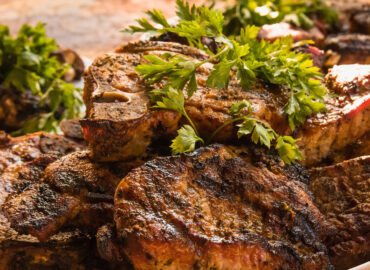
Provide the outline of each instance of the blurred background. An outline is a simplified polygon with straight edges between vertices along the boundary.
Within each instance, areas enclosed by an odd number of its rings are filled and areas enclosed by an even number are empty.
[[[0,0],[0,24],[4,24],[9,26],[12,33],[17,33],[20,27],[26,23],[33,25],[40,21],[46,23],[47,34],[57,40],[60,45],[76,50],[81,55],[90,58],[102,53],[116,48],[125,42],[134,39],[135,37],[119,32],[125,27],[136,19],[144,16],[143,12],[154,8],[161,9],[167,18],[174,16],[175,12],[175,0]],[[191,2],[196,2],[200,5],[200,1],[188,1]]]

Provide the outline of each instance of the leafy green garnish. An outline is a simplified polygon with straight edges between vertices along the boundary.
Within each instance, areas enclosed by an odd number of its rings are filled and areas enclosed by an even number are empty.
[[[215,130],[208,141],[211,142],[215,135],[222,130],[226,126],[236,122],[242,122],[236,126],[240,127],[237,133],[238,137],[239,138],[243,136],[250,135],[252,142],[266,146],[268,148],[270,148],[273,141],[275,142],[275,148],[278,152],[280,157],[285,163],[290,164],[294,162],[303,158],[295,139],[289,136],[281,136],[273,130],[269,124],[261,120],[252,117],[253,108],[248,101],[244,100],[234,104],[229,108],[229,113],[234,117],[227,121]],[[242,109],[248,107],[248,114],[240,116],[242,112]]]
[[[196,149],[196,144],[199,143],[204,144],[204,143],[203,139],[198,136],[195,131],[192,127],[188,125],[185,125],[178,130],[178,135],[172,142],[171,146],[170,146],[172,150],[172,154],[179,154],[192,151]]]
[[[178,134],[176,138],[172,141],[171,148],[173,154],[178,154],[193,151],[195,148],[197,143],[204,144],[203,139],[199,137],[197,129],[193,122],[188,115],[185,109],[184,104],[184,96],[182,90],[175,90],[172,86],[167,86],[160,90],[155,89],[151,91],[151,98],[154,108],[172,110],[177,112],[184,116],[188,121],[190,125],[185,125],[178,130]]]
[[[233,103],[235,104],[231,105],[228,111],[232,116],[236,116],[240,115],[242,110],[245,108],[247,108],[250,113],[252,110],[251,104],[246,100],[243,100],[237,103]]]
[[[331,25],[337,23],[338,17],[335,10],[327,6],[323,0],[314,0],[310,1],[302,0],[237,0],[236,4],[226,9],[224,13],[225,21],[224,32],[229,35],[233,34],[235,35],[239,34],[240,30],[248,25],[261,26],[265,24],[272,24],[284,21],[290,23],[295,26],[309,29],[313,27],[313,21],[309,18],[313,15],[319,16],[319,18],[324,20]]]
[[[48,113],[41,113],[24,124],[23,128],[13,133],[13,135],[19,135],[40,130],[49,131],[56,131],[61,120],[74,118],[79,116],[82,104],[81,89],[77,89],[71,84],[65,82],[61,79],[63,75],[69,67],[65,65],[60,64],[55,57],[51,57],[50,54],[58,49],[55,40],[47,37],[45,31],[44,25],[40,23],[34,28],[28,25],[24,25],[20,30],[16,39],[10,36],[8,27],[4,25],[0,25],[0,85],[8,91],[25,92],[23,91],[30,90],[34,96],[41,96],[41,105],[47,108]],[[64,109],[60,117],[57,112],[61,107]]]
[[[144,56],[148,63],[139,64],[136,69],[150,85],[161,82],[165,84],[164,90],[156,90],[156,95],[162,92],[169,99],[161,105],[155,105],[161,108],[173,109],[168,100],[172,99],[168,94],[168,89],[181,92],[186,88],[189,99],[197,89],[196,72],[201,66],[208,62],[214,63],[206,82],[206,86],[221,89],[226,89],[233,73],[245,91],[249,91],[257,77],[273,84],[283,85],[290,90],[290,97],[284,108],[292,130],[304,122],[307,116],[326,110],[323,101],[326,90],[321,84],[322,75],[317,67],[313,67],[310,55],[293,51],[294,44],[290,37],[279,39],[272,43],[264,41],[257,41],[257,36],[259,28],[255,26],[248,26],[240,31],[237,37],[228,37],[222,33],[224,19],[220,12],[203,6],[198,8],[190,5],[181,0],[177,0],[178,15],[180,19],[176,25],[171,27],[158,10],[148,13],[153,22],[159,23],[162,27],[156,27],[149,23],[141,24],[141,31],[155,31],[160,34],[171,32],[186,38],[189,44],[206,52],[210,57],[202,61],[194,61],[175,54],[167,53],[160,55],[150,55]],[[239,126],[239,135],[245,135],[250,134],[253,142],[262,144],[270,147],[272,141],[276,141],[277,149],[282,155],[283,160],[289,163],[301,156],[293,138],[289,137],[280,137],[269,125],[251,117],[247,118],[242,117],[244,122]],[[217,46],[216,52],[202,41],[204,37],[214,39]],[[230,114],[234,116],[240,113],[243,107],[248,105],[237,104],[230,109]],[[225,126],[230,123],[226,122],[217,129],[216,133]],[[127,31],[135,33],[135,28],[131,26]],[[176,109],[190,120],[184,113],[185,109]],[[196,128],[192,125],[196,134]]]
[[[237,78],[244,89],[248,90],[257,77],[265,80],[273,84],[285,85],[290,89],[291,95],[284,109],[288,117],[289,123],[292,130],[303,123],[307,116],[326,110],[323,100],[327,90],[321,84],[322,75],[318,67],[314,67],[309,54],[298,53],[292,50],[294,41],[289,37],[278,39],[272,43],[263,40],[259,41],[256,38],[259,27],[249,26],[242,30],[237,38],[229,38],[218,32],[212,37],[219,41],[223,44],[215,55],[202,45],[197,46],[211,54],[209,58],[201,62],[194,62],[176,55],[166,54],[159,57],[152,55],[144,56],[150,64],[141,64],[135,69],[151,84],[155,83],[167,78],[169,84],[182,91],[187,84],[188,96],[190,98],[197,88],[195,77],[196,71],[199,67],[207,62],[219,60],[214,66],[206,82],[207,86],[221,89],[227,88],[230,78],[231,70],[236,71]],[[201,43],[201,37],[195,40],[196,34],[188,42],[195,44]],[[183,32],[179,30],[178,35],[183,36]],[[202,10],[207,9],[202,6]]]

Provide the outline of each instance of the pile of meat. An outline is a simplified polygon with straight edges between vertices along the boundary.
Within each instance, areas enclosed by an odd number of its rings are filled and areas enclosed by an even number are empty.
[[[117,51],[97,58],[85,75],[85,102],[87,109],[87,118],[80,121],[88,146],[79,138],[81,134],[74,123],[64,123],[65,136],[39,133],[13,139],[2,132],[0,139],[0,199],[2,205],[0,215],[0,269],[333,269],[345,269],[370,259],[370,155],[369,147],[370,121],[370,66],[364,65],[335,66],[326,76],[325,83],[332,94],[327,97],[328,111],[311,117],[301,128],[291,133],[282,109],[287,97],[285,88],[257,81],[251,91],[243,91],[233,78],[227,90],[210,89],[203,84],[210,70],[204,67],[197,75],[199,90],[186,103],[186,110],[197,126],[202,136],[206,137],[229,118],[227,111],[231,104],[243,99],[250,100],[254,109],[254,117],[265,120],[282,134],[289,134],[298,138],[305,157],[301,164],[287,165],[282,162],[275,151],[243,141],[236,141],[236,127],[231,125],[220,132],[212,144],[188,154],[169,156],[168,146],[176,131],[186,121],[174,111],[152,109],[149,103],[147,87],[134,69],[146,54],[178,53],[197,61],[208,57],[197,49],[176,43],[156,41],[141,41],[125,45]]]
[[[327,111],[313,116],[294,132],[290,130],[283,108],[289,97],[287,88],[257,80],[250,91],[244,91],[233,77],[227,90],[211,89],[204,84],[212,66],[202,67],[197,74],[198,91],[185,102],[185,109],[197,127],[202,137],[206,138],[231,117],[227,111],[232,104],[245,99],[252,103],[254,117],[266,121],[280,134],[290,135],[298,139],[304,158],[299,164],[286,165],[275,151],[252,143],[248,137],[237,140],[237,125],[229,125],[218,133],[211,144],[186,154],[170,156],[169,146],[177,131],[187,120],[174,111],[151,109],[147,85],[134,69],[149,54],[176,53],[196,61],[207,59],[206,54],[168,35],[149,41],[142,41],[126,44],[114,52],[98,57],[85,73],[84,101],[87,109],[86,117],[79,121],[66,121],[60,126],[65,135],[54,135],[42,132],[14,138],[0,131],[0,270],[22,269],[90,269],[140,269],[214,269],[345,269],[370,260],[370,64],[370,54],[367,9],[349,15],[346,31],[366,31],[361,34],[346,34],[325,39],[326,32],[317,25],[310,33],[296,32],[295,40],[314,38],[318,44],[340,56],[333,60],[336,65],[327,72],[324,82],[330,94],[326,97]],[[273,40],[281,29],[285,34],[292,30],[290,25],[263,26],[258,38]],[[321,51],[313,46],[297,48],[312,55],[315,65],[322,67],[324,59]],[[352,45],[360,51],[344,48]]]

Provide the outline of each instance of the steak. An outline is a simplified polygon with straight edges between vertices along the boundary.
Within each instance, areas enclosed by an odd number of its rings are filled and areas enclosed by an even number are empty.
[[[323,241],[331,231],[325,220],[299,182],[292,181],[283,174],[274,174],[265,163],[267,156],[254,163],[250,149],[241,147],[236,148],[219,145],[212,146],[201,148],[189,154],[178,156],[156,158],[133,170],[121,181],[115,194],[115,221],[117,236],[117,242],[108,242],[112,235],[108,230],[99,231],[98,245],[104,257],[113,259],[128,256],[135,269],[278,269],[282,267],[286,269],[330,269],[330,265]]]
[[[272,24],[266,24],[260,27],[258,35],[258,39],[264,39],[269,41],[273,41],[280,38],[284,37],[291,36],[295,42],[305,40],[313,40],[317,46],[322,44],[325,38],[325,34],[319,28],[315,26],[307,31],[301,28],[294,27],[290,23],[284,22]]]
[[[69,139],[61,135],[52,134],[44,132],[39,132],[14,138],[9,136],[0,130],[0,174],[10,165],[27,161],[30,161],[45,154],[51,153],[55,153],[60,156],[67,154],[71,152],[85,148],[85,145],[81,142]]]
[[[167,52],[178,53],[195,60],[201,60],[207,57],[204,53],[197,49],[176,43],[152,41],[141,41],[134,43],[130,43],[113,53],[107,54],[97,58],[85,74],[85,86],[84,99],[87,109],[87,119],[81,120],[85,138],[89,142],[94,160],[106,162],[110,161],[127,160],[142,155],[148,147],[159,138],[168,140],[174,137],[174,132],[185,122],[178,113],[166,110],[157,110],[150,108],[150,103],[147,92],[148,88],[134,69],[142,61],[145,54],[159,54]],[[250,100],[254,109],[254,117],[266,121],[280,134],[291,134],[287,120],[283,110],[289,96],[287,89],[276,85],[270,85],[258,80],[252,87],[252,91],[243,91],[234,77],[230,80],[229,89],[223,90],[211,89],[204,84],[209,73],[209,68],[203,66],[197,74],[198,91],[186,102],[185,107],[186,111],[197,127],[202,137],[207,138],[219,126],[232,117],[228,113],[228,108],[234,103],[245,99]],[[306,156],[305,164],[310,166],[320,161],[333,151],[355,141],[370,129],[370,125],[366,125],[369,120],[369,89],[362,90],[366,78],[370,76],[370,70],[366,75],[354,73],[354,77],[364,76],[358,86],[359,90],[357,94],[342,93],[336,98],[328,98],[328,112],[311,117],[302,129],[295,132],[297,138],[308,141],[314,141],[315,145],[310,144],[307,149],[303,142],[301,146]],[[236,126],[231,125],[224,128],[215,138],[215,142],[228,142],[236,140]],[[341,81],[342,86],[351,84],[352,77]],[[316,139],[326,132],[327,136],[325,141]],[[345,71],[339,76],[333,76],[334,80],[341,79]],[[354,129],[348,129],[349,122]],[[342,69],[354,69],[349,66]],[[369,70],[369,65],[362,68]]]
[[[325,159],[324,164],[329,165],[335,164],[340,162],[358,157],[369,155],[370,155],[370,132],[368,132],[368,133],[359,139],[355,142],[351,144],[350,144],[344,148],[336,151],[331,152],[329,156]]]
[[[93,270],[110,269],[106,261],[100,259],[96,252],[95,238],[81,233],[77,231],[65,232],[61,232],[54,236],[48,241],[44,243],[40,243],[35,237],[18,235],[13,231],[11,236],[0,243],[0,270],[53,270],[57,269],[64,270]]]
[[[121,164],[102,164],[91,162],[88,151],[78,151],[65,156],[47,166],[38,181],[19,192],[13,192],[7,199],[3,206],[4,211],[11,225],[18,233],[25,234],[30,234],[37,237],[41,242],[45,242],[53,235],[67,228],[76,228],[88,233],[95,233],[98,228],[102,225],[113,220],[113,196],[116,188],[121,179],[130,169],[138,164],[142,164],[142,161],[134,161]]]
[[[40,184],[40,179],[44,176],[44,171],[47,166],[58,158],[58,152],[52,152],[52,154],[42,154],[37,158],[31,161],[25,162],[19,162],[8,166],[0,176],[0,270],[33,269],[42,269],[46,270],[59,269],[102,269],[106,264],[94,253],[95,247],[95,238],[74,229],[70,229],[64,232],[59,233],[46,242],[42,243],[32,236],[20,234],[12,228],[3,211],[4,201],[13,194],[21,194],[26,190]]]
[[[370,35],[370,4],[367,11],[358,12],[358,13],[353,15],[350,22],[350,28],[351,32],[363,33],[364,34]]]
[[[60,123],[60,128],[65,136],[69,138],[81,140],[83,140],[83,132],[81,126],[79,122],[79,119],[74,119],[70,120],[65,120]]]
[[[356,64],[370,64],[370,36],[362,34],[338,34],[340,35],[329,36],[325,41],[325,45],[326,57],[325,66],[330,67],[334,65]]]
[[[336,232],[329,237],[326,241],[330,256],[337,269],[347,269],[370,260],[370,156],[364,156],[327,167],[316,168],[309,171],[310,177],[309,189],[314,195],[314,202],[322,214],[326,217],[327,221],[336,228]]]
[[[302,152],[305,157],[304,164],[310,166],[317,164],[325,158],[330,156],[331,152],[339,150],[350,144],[355,142],[360,138],[369,132],[370,126],[370,65],[344,65],[333,67],[328,73],[325,78],[326,85],[338,97],[332,98],[328,98],[326,101],[328,112],[309,118],[295,136],[301,139],[298,143],[301,147]]]

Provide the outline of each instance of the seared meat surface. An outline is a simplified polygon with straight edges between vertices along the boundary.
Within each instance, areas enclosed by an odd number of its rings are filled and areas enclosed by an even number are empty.
[[[12,228],[3,211],[3,203],[7,200],[8,196],[15,196],[22,193],[39,185],[41,180],[44,175],[44,170],[48,165],[67,153],[85,147],[59,135],[53,135],[46,133],[37,133],[21,137],[15,138],[8,137],[3,133],[0,152],[2,168],[0,176],[0,270],[29,270],[33,269],[50,270],[59,269],[64,270],[101,269],[107,265],[100,259],[94,251],[95,247],[95,239],[89,235],[83,234],[72,228],[66,232],[61,232],[54,236],[46,242],[42,243],[32,236],[28,235],[22,235]],[[62,205],[58,205],[55,207],[62,207]]]
[[[363,33],[364,34],[370,35],[370,6],[369,4],[367,12],[366,10],[364,10],[353,15],[351,19],[350,28],[351,32]]]
[[[330,67],[334,65],[356,64],[370,64],[370,36],[362,34],[338,34],[340,35],[329,36],[325,41],[325,45],[326,57],[325,66]]]
[[[94,270],[111,269],[107,263],[97,255],[95,246],[95,238],[81,233],[77,231],[65,232],[61,232],[54,236],[48,241],[44,243],[40,243],[36,238],[28,235],[19,235],[12,230],[12,234],[5,240],[0,243],[0,270],[56,270]]]
[[[134,161],[121,164],[101,164],[92,162],[87,151],[82,151],[72,153],[63,157],[47,166],[42,175],[42,180],[29,186],[21,192],[13,193],[7,199],[3,206],[6,215],[12,227],[20,233],[36,236],[41,241],[46,241],[53,235],[62,230],[69,227],[74,228],[78,228],[83,231],[94,233],[98,227],[113,219],[113,197],[116,187],[124,175],[132,168],[141,164],[144,161]]]
[[[304,157],[303,164],[310,166],[317,164],[333,152],[341,149],[350,144],[355,142],[370,131],[370,65],[344,65],[333,67],[328,73],[325,78],[326,85],[336,97],[326,99],[327,108],[327,112],[318,114],[316,116],[309,118],[295,136],[301,139],[298,143],[301,147]]]
[[[329,237],[326,242],[332,262],[334,263],[337,269],[347,269],[370,260],[370,156],[364,156],[327,167],[317,168],[310,170],[310,179],[309,188],[314,196],[314,203],[325,217],[329,223],[335,227],[336,232]]]
[[[347,160],[354,158],[363,156],[370,155],[370,132],[369,132],[355,142],[351,144],[350,144],[344,148],[337,151],[332,151],[322,164],[324,164],[329,165],[338,163]]]
[[[38,113],[46,113],[48,110],[45,105],[43,108],[40,104],[41,96],[34,96],[30,90],[26,90],[25,92],[21,93],[14,91],[9,91],[0,87],[0,130],[5,130],[8,132],[14,131],[21,128],[27,120],[29,120],[33,117]]]
[[[148,41],[127,44],[116,52],[97,58],[87,72],[85,77],[86,81],[84,99],[87,106],[87,119],[81,120],[85,136],[92,150],[93,158],[99,161],[107,161],[126,160],[141,155],[155,138],[171,138],[179,126],[184,122],[180,115],[172,111],[151,109],[146,86],[134,68],[143,61],[143,55],[170,52],[178,53],[194,59],[203,59],[207,56],[200,51],[177,43]],[[345,85],[351,84],[353,77],[364,78],[359,80],[357,93],[350,96],[346,93],[339,93],[337,98],[328,98],[328,112],[312,116],[302,128],[293,134],[302,139],[301,142],[311,142],[301,144],[302,149],[306,156],[305,164],[311,166],[325,158],[329,153],[355,141],[370,129],[369,120],[369,89],[364,85],[366,80],[370,75],[370,66],[363,66],[360,70],[366,70],[367,74],[359,73],[350,78],[343,76],[349,70],[353,70],[353,66],[346,66],[340,76],[327,76],[335,81],[340,79],[340,84]],[[232,117],[227,112],[231,104],[245,99],[250,100],[254,109],[254,117],[267,121],[279,134],[291,134],[283,109],[289,95],[285,88],[277,86],[267,85],[260,81],[255,82],[252,91],[243,91],[235,78],[231,80],[228,90],[210,89],[204,85],[209,72],[209,68],[203,67],[197,75],[198,91],[187,101],[185,108],[197,127],[202,137],[207,138],[219,126]],[[223,129],[215,138],[215,142],[228,142],[236,139],[236,127],[231,125]],[[317,139],[322,137],[325,133],[325,140]],[[333,84],[330,79],[329,88]]]
[[[30,161],[44,154],[55,153],[60,156],[67,154],[71,152],[85,148],[84,144],[67,138],[63,136],[44,132],[40,132],[12,138],[4,132],[0,131],[0,173],[2,172],[10,165],[26,161]]]
[[[288,36],[292,37],[294,41],[311,40],[315,41],[315,44],[320,46],[323,42],[325,38],[325,33],[315,26],[307,31],[301,28],[294,27],[289,23],[283,22],[269,25],[268,24],[261,26],[258,35],[258,39],[264,39],[269,41],[273,41],[280,38]]]
[[[83,140],[83,132],[81,126],[79,122],[80,119],[74,119],[70,120],[65,120],[61,122],[60,127],[64,135],[65,136],[69,138]]]
[[[262,159],[258,162],[252,162],[249,150],[243,147],[231,148],[219,145],[201,148],[190,154],[180,156],[157,158],[130,172],[120,183],[115,194],[115,220],[118,239],[122,241],[118,248],[114,248],[114,243],[101,245],[107,250],[99,250],[107,258],[115,258],[119,257],[114,250],[125,253],[136,269],[279,269],[283,266],[288,269],[330,269],[330,264],[322,241],[330,232],[324,218],[312,202],[310,197],[298,183],[290,180],[282,174],[275,174],[267,168]]]

